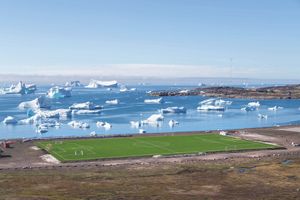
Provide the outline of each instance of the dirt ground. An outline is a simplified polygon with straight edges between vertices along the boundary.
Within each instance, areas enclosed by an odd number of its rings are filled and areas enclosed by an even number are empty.
[[[300,143],[300,132],[296,131],[290,127],[277,127],[279,128],[247,129],[229,132],[232,136],[278,144],[286,149],[210,154],[199,156],[160,158],[121,159],[100,161],[68,163],[53,163],[40,159],[46,152],[32,148],[34,141],[24,142],[18,141],[9,149],[5,149],[5,157],[0,158],[0,199],[300,199],[300,147],[293,147],[291,143]]]

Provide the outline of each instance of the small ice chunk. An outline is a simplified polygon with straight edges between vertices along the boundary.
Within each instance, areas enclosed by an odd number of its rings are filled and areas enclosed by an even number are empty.
[[[140,126],[142,125],[140,121],[130,121],[131,127],[136,128],[142,127]]]
[[[167,107],[169,108],[161,109],[160,112],[163,113],[186,113],[186,108],[184,107]]]
[[[90,128],[90,125],[87,123],[79,121],[72,121],[67,124],[73,127],[73,128],[77,128],[86,129]]]
[[[142,129],[139,129],[139,134],[143,134],[146,133],[146,130]]]
[[[259,114],[258,113],[258,118],[261,119],[267,119],[269,117],[267,115]]]
[[[106,129],[111,129],[112,127],[112,125],[110,123],[106,122],[101,122],[99,121],[96,123],[97,127],[102,127]]]
[[[106,100],[105,103],[108,104],[112,105],[116,105],[120,103],[118,99],[115,99],[111,100]]]
[[[79,103],[75,103],[69,107],[70,109],[75,110],[89,110],[102,109],[102,106],[96,105],[92,102],[91,102],[87,101],[89,102]]]
[[[149,104],[160,104],[164,102],[163,98],[159,98],[155,99],[146,99],[145,98],[144,103]]]
[[[18,121],[14,118],[16,117],[8,116],[3,120],[3,123],[7,125],[9,125],[7,124],[14,125],[18,123]]]
[[[279,106],[275,106],[273,107],[268,108],[269,111],[276,111],[284,108]]]
[[[179,122],[175,120],[170,120],[169,122],[169,126],[171,127],[175,127],[174,126],[179,124]]]

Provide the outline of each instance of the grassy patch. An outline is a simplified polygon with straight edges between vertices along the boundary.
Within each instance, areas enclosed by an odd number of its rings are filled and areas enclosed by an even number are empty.
[[[186,154],[202,152],[215,152],[240,150],[263,149],[274,148],[277,146],[258,142],[243,140],[231,137],[218,135],[219,134],[201,134],[197,135],[186,135],[164,136],[127,137],[121,138],[84,139],[74,140],[55,140],[38,142],[38,146],[43,149],[44,149],[61,161],[68,161],[87,160],[111,158],[117,158],[134,157],[158,155],[165,155]]]

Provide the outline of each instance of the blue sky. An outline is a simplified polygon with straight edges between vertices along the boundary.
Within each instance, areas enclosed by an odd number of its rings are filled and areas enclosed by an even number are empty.
[[[300,0],[294,0],[191,0],[42,0],[0,0],[0,67],[1,73],[35,74],[105,74],[166,76],[221,77],[227,76],[261,78],[298,78],[300,71]],[[233,58],[232,69],[231,74],[230,58]]]

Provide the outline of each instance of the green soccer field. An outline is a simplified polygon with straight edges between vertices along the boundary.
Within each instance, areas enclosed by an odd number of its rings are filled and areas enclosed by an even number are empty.
[[[163,136],[153,136],[131,137],[109,138],[77,139],[79,140],[55,140],[38,142],[37,145],[41,148],[47,151],[59,160],[62,161],[70,161],[87,160],[111,158],[116,158],[137,157],[144,156],[163,155],[186,154],[204,152],[216,152],[238,150],[249,150],[274,148],[279,147],[273,145],[257,142],[239,139],[227,136],[223,136],[216,134],[196,134],[194,135],[185,135]]]

